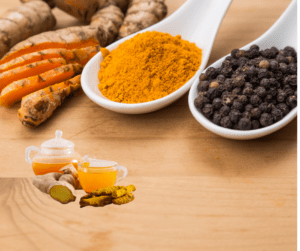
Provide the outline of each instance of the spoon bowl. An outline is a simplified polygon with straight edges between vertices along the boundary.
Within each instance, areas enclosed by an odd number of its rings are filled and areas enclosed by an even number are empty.
[[[271,28],[260,37],[242,48],[242,50],[248,50],[254,44],[258,45],[262,49],[271,48],[273,45],[279,49],[282,49],[287,46],[291,46],[297,50],[297,0],[293,0],[286,10]],[[194,105],[194,101],[197,96],[197,86],[199,82],[199,79],[195,79],[189,93],[189,107],[196,120],[203,126],[210,131],[226,138],[241,140],[248,140],[262,137],[272,133],[282,128],[294,119],[297,114],[297,107],[292,110],[281,120],[270,126],[259,129],[246,131],[242,131],[224,128],[213,123],[201,114]],[[209,67],[219,68],[226,57],[231,54],[228,54],[211,65]]]
[[[93,57],[84,68],[81,78],[81,82],[83,90],[89,98],[97,104],[105,108],[116,112],[128,114],[140,114],[152,112],[160,109],[169,105],[184,95],[190,88],[192,84],[199,76],[204,69],[208,61],[213,44],[216,35],[222,20],[232,0],[189,0],[184,4],[174,13],[162,21],[146,29],[122,39],[114,43],[106,48],[110,51],[116,49],[120,44],[138,34],[148,31],[156,31],[168,33],[174,36],[181,35],[182,39],[195,43],[198,47],[202,49],[202,61],[199,69],[193,77],[189,81],[176,91],[160,99],[143,103],[131,104],[120,103],[112,101],[103,96],[98,87],[99,82],[98,75],[100,68],[100,63],[104,60],[101,51]]]

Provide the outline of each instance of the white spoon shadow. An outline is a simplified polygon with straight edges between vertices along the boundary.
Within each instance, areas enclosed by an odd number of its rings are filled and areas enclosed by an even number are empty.
[[[282,49],[287,46],[291,46],[297,50],[297,0],[293,0],[289,6],[271,28],[265,32],[262,36],[240,49],[247,50],[254,44],[257,44],[262,50],[274,46],[280,49]],[[203,126],[210,131],[226,138],[241,140],[246,140],[258,138],[268,135],[282,128],[294,119],[297,114],[297,107],[295,108],[281,120],[268,127],[262,128],[256,130],[242,131],[224,128],[213,123],[202,115],[194,106],[194,101],[198,94],[197,87],[199,81],[197,78],[192,85],[189,94],[189,107],[196,120]],[[225,58],[230,55],[228,54],[208,67],[213,67],[215,68],[220,67]]]
[[[98,88],[99,81],[98,77],[98,73],[100,69],[100,63],[103,59],[102,53],[99,53],[92,58],[85,67],[82,73],[81,82],[83,90],[89,98],[97,104],[105,108],[116,112],[128,114],[141,114],[155,111],[167,106],[174,102],[184,95],[190,88],[195,79],[197,79],[207,64],[214,41],[216,35],[222,20],[232,0],[189,0],[171,15],[159,23],[137,33],[141,33],[148,31],[157,31],[169,33],[174,36],[177,35],[181,35],[183,39],[193,42],[200,48],[202,49],[202,61],[199,69],[194,76],[189,81],[176,91],[163,98],[149,102],[134,104],[127,104],[110,101],[102,95]],[[136,35],[136,33],[120,40],[107,47],[109,51],[116,49],[118,45]]]

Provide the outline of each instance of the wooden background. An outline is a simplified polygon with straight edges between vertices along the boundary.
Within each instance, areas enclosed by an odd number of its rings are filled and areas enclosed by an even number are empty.
[[[25,128],[17,119],[17,111],[19,104],[10,109],[0,108],[0,178],[0,250],[80,250],[84,251],[105,250],[148,250],[269,251],[296,250],[296,244],[297,124],[296,119],[280,131],[261,139],[249,141],[235,141],[222,138],[206,130],[194,119],[189,110],[187,95],[165,109],[147,115],[124,115],[111,112],[99,107],[83,95],[68,101],[52,118],[36,129]],[[56,129],[64,131],[63,137],[74,142],[76,150],[82,155],[89,154],[104,159],[113,160],[129,168],[129,176],[121,184],[134,183],[137,187],[136,200],[128,205],[120,206],[111,205],[103,208],[79,208],[78,201],[63,206],[31,186],[32,168],[24,159],[25,148],[31,145],[40,146],[43,141],[53,138]],[[208,65],[227,54],[233,49],[241,47],[263,34],[277,19],[289,4],[290,0],[275,1],[271,0],[234,0],[225,17],[217,35]],[[55,10],[59,27],[81,23],[61,11]],[[171,15],[185,0],[166,0]],[[18,0],[0,1],[0,11],[19,4]],[[78,197],[85,193],[79,190]]]

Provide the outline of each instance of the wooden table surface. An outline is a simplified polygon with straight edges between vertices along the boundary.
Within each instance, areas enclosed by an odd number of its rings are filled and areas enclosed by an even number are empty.
[[[249,141],[235,141],[222,138],[206,130],[194,119],[189,110],[187,95],[165,109],[150,114],[140,115],[124,115],[111,112],[98,106],[83,95],[68,101],[51,119],[36,129],[25,128],[17,119],[17,111],[19,104],[10,109],[0,108],[0,154],[1,158],[0,173],[0,250],[80,250],[85,251],[104,250],[182,250],[229,251],[289,251],[296,250],[296,195],[297,123],[296,119],[279,131],[261,139]],[[31,179],[34,175],[30,165],[24,161],[24,152],[27,146],[35,145],[39,147],[44,141],[54,137],[54,132],[59,129],[64,132],[63,137],[74,142],[76,151],[83,155],[88,154],[115,161],[129,169],[129,175],[121,184],[135,184],[137,188],[135,201],[127,205],[117,206],[112,205],[102,208],[79,208],[78,200],[67,205],[62,205],[54,201],[31,185]],[[290,0],[275,1],[271,0],[234,0],[226,15],[217,35],[208,65],[228,53],[234,48],[239,48],[260,36],[275,22],[289,4]],[[59,27],[81,23],[58,10],[55,10]],[[166,0],[170,13],[176,10],[185,0]],[[0,1],[0,11],[19,4],[18,0]],[[85,193],[79,190],[78,197]]]

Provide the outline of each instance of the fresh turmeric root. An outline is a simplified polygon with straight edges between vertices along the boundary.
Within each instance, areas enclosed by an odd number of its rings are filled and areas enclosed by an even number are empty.
[[[19,43],[12,48],[0,61],[0,65],[8,62],[18,57],[31,53],[36,52],[47,49],[63,48],[68,50],[73,49],[77,49],[84,48],[97,45],[106,46],[107,42],[107,33],[95,26],[79,26],[77,27],[71,27],[58,30],[54,31],[50,31],[39,34]]]
[[[15,103],[19,101],[25,96],[31,93],[59,82],[65,81],[81,73],[82,69],[82,66],[78,64],[68,64],[57,68],[32,77],[13,82],[4,88],[1,93],[0,100],[0,106],[8,107]]]
[[[134,200],[134,196],[131,192],[135,191],[136,187],[134,185],[130,185],[126,187],[124,186],[113,186],[102,189],[99,189],[88,194],[80,198],[80,207],[91,206],[104,206],[112,203],[115,204],[119,205],[128,203]]]
[[[65,59],[68,64],[73,63],[78,63],[83,66],[96,54],[100,51],[100,46],[98,45],[88,47],[79,49],[68,50],[62,48],[52,49],[48,49],[24,55],[16,58],[4,64],[0,65],[0,73],[26,65],[40,61],[48,59],[52,59],[59,58]]]
[[[132,0],[128,8],[123,24],[120,29],[119,34],[119,38],[122,38],[146,28],[162,20],[166,16],[167,12],[167,8],[165,4],[165,0]]]
[[[40,33],[46,31],[51,30],[56,24],[56,20],[54,16],[51,12],[51,9],[48,4],[42,1],[35,1],[22,4],[1,14],[0,21],[0,58],[7,52],[15,45],[20,42],[32,36]]]
[[[81,88],[80,80],[81,74],[71,79],[58,84],[53,85],[40,90],[23,97],[21,104],[21,107],[18,111],[18,117],[22,124],[27,127],[33,128],[39,125],[49,118],[53,113],[64,101],[68,97],[75,92]]]
[[[28,64],[5,72],[4,73],[0,73],[0,91],[2,91],[6,86],[15,81],[37,75],[50,70],[58,67],[62,65],[66,65],[67,64],[66,60],[65,60],[61,58],[56,58],[54,59],[48,59],[41,61],[33,63]]]
[[[47,173],[49,174],[35,176],[32,182],[34,186],[44,193],[48,194],[54,199],[58,201],[63,204],[65,204],[76,200],[75,189],[70,183],[62,177],[66,176],[60,173]]]

